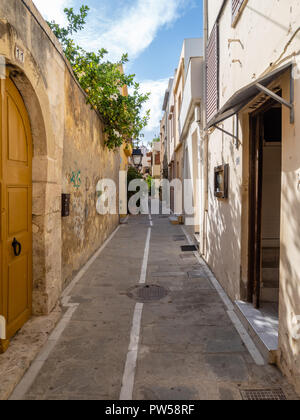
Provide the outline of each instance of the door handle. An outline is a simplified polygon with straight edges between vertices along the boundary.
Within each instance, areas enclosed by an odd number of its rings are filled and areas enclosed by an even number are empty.
[[[20,256],[20,255],[22,251],[22,247],[20,243],[18,242],[16,238],[15,237],[12,243],[12,246],[14,251],[14,255],[17,257]]]

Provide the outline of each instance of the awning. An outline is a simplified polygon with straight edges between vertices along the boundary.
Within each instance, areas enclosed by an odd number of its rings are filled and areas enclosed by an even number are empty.
[[[289,63],[271,72],[267,75],[253,82],[235,93],[208,123],[206,130],[233,116],[239,112],[243,108],[257,96],[259,92],[263,92],[287,107],[291,109],[291,123],[293,123],[294,117],[294,105],[293,107],[294,98],[293,83],[291,83],[291,98],[290,102],[286,101],[267,88],[268,85],[284,73],[288,71],[292,71],[293,63]],[[293,81],[291,74],[291,82]]]

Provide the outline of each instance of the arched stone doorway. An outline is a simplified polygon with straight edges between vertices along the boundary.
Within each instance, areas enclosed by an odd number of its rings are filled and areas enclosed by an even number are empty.
[[[6,319],[5,338],[0,341],[0,352],[4,352],[8,346],[9,340],[30,318],[32,311],[32,142],[30,124],[25,105],[19,91],[8,76],[6,79],[1,79],[1,102],[0,113],[1,127],[0,148],[1,152],[0,173],[1,189],[0,193],[1,207],[1,236],[0,247],[1,259],[0,267],[1,271],[0,286],[1,290],[0,313]]]
[[[51,311],[57,302],[61,291],[61,240],[60,207],[58,200],[60,196],[60,180],[55,184],[51,176],[54,164],[49,157],[49,128],[51,124],[45,122],[44,116],[47,110],[46,94],[43,94],[43,88],[35,89],[33,84],[25,74],[25,71],[12,64],[7,59],[7,75],[15,87],[23,101],[28,116],[32,140],[32,262],[32,314],[37,315],[46,315]],[[54,200],[56,209],[55,214],[56,220],[52,217],[53,212]],[[52,199],[54,187],[56,192],[56,200]],[[54,242],[56,249],[55,257],[52,251]]]

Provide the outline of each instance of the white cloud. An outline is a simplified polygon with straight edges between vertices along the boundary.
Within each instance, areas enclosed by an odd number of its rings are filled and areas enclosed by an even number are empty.
[[[103,47],[109,51],[111,59],[119,59],[123,53],[127,52],[131,60],[138,56],[152,43],[156,36],[159,29],[174,22],[179,18],[181,9],[190,5],[190,0],[135,0],[130,7],[126,4],[123,8],[117,10],[117,16],[111,12],[112,17],[107,21],[108,16],[98,16],[94,15],[91,20],[91,25],[84,36],[80,37],[81,43],[84,43],[86,48],[96,50]]]
[[[137,57],[152,43],[160,29],[175,22],[179,18],[182,11],[186,8],[192,5],[194,0],[133,0],[131,1],[118,2],[117,8],[113,11],[111,3],[106,3],[95,6],[90,6],[88,22],[83,32],[79,33],[76,37],[76,41],[83,47],[88,50],[97,50],[101,48],[108,49],[110,60],[119,60],[123,53],[128,53],[131,61]],[[63,11],[65,7],[74,7],[75,0],[33,0],[35,4],[45,19],[49,20],[53,20],[62,25],[66,25],[66,19]],[[84,2],[89,6],[89,1]]]
[[[150,98],[148,102],[144,105],[144,111],[150,109],[151,114],[149,123],[145,131],[152,131],[159,128],[159,123],[161,119],[162,115],[162,106],[165,92],[168,86],[169,79],[163,79],[155,81],[150,80],[144,81],[140,83],[140,91],[143,93],[150,93]]]
[[[64,12],[64,8],[73,6],[72,5],[72,0],[33,0],[34,3],[42,15],[45,19],[50,21],[54,20],[58,24],[62,25],[66,24],[66,20]]]
[[[165,92],[168,86],[169,79],[163,79],[155,81],[149,80],[140,82],[140,91],[143,93],[151,93],[149,101],[145,104],[144,109],[144,113],[149,109],[151,113],[150,116],[150,120],[148,126],[144,129],[145,140],[150,141],[154,138],[155,134],[159,136],[160,132],[160,121],[162,117],[162,106]]]
[[[89,19],[84,31],[75,38],[79,44],[88,50],[97,50],[105,47],[109,52],[109,59],[118,60],[123,53],[127,52],[131,61],[138,57],[153,41],[160,29],[175,22],[180,16],[183,9],[193,4],[193,0],[132,0],[130,7],[127,2],[116,10],[111,10],[111,5],[105,3],[96,7],[92,7],[89,14]],[[160,133],[160,122],[162,115],[162,104],[165,91],[168,85],[168,78],[158,80],[145,80],[140,83],[142,93],[151,92],[150,99],[144,107],[144,111],[150,109],[151,113],[150,121],[144,132],[146,141],[152,140],[154,136]],[[74,6],[74,0],[34,0],[35,4],[46,19],[52,20],[65,25],[64,8]]]

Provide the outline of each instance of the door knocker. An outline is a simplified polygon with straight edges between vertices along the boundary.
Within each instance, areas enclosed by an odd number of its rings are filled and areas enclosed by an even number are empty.
[[[17,240],[15,237],[12,243],[12,246],[14,251],[14,255],[17,257],[20,256],[22,250],[22,246],[21,245]]]

